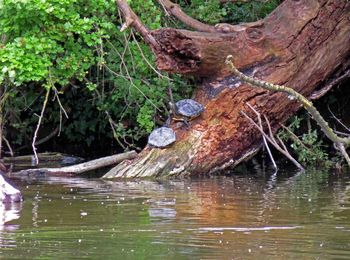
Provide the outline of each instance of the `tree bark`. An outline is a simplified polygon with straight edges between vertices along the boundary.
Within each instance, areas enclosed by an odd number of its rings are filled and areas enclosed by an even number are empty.
[[[247,24],[240,30],[210,33],[165,28],[149,32],[157,46],[152,48],[156,56],[158,68],[167,72],[195,75],[201,81],[194,98],[207,108],[201,116],[190,122],[190,129],[173,124],[177,137],[175,144],[165,149],[146,147],[139,157],[130,163],[122,163],[106,174],[104,178],[131,177],[154,177],[187,174],[198,174],[212,172],[237,164],[255,152],[262,144],[261,133],[240,113],[243,111],[254,119],[254,115],[246,104],[250,104],[262,115],[266,115],[274,132],[292,115],[300,108],[299,104],[281,93],[272,93],[266,90],[253,88],[234,77],[225,64],[225,60],[228,55],[233,55],[233,62],[238,69],[246,74],[275,84],[288,86],[307,97],[311,97],[313,93],[317,93],[333,79],[334,72],[345,71],[349,68],[348,62],[350,51],[350,2],[341,0],[286,0],[267,17],[257,23]]]

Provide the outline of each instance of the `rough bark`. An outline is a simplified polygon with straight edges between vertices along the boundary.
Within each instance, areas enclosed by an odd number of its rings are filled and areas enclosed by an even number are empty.
[[[275,84],[288,86],[308,97],[322,88],[336,71],[347,69],[350,50],[350,2],[341,0],[286,0],[270,15],[257,23],[247,26],[243,30],[226,33],[207,33],[165,28],[150,32],[158,47],[153,49],[157,59],[158,68],[169,72],[194,75],[201,79],[201,84],[196,92],[195,99],[205,105],[206,110],[200,117],[190,122],[190,129],[173,125],[176,129],[177,141],[173,146],[165,149],[151,149],[147,147],[136,160],[119,165],[106,174],[105,178],[126,177],[167,176],[172,175],[209,173],[236,164],[259,148],[262,141],[260,132],[240,113],[242,111],[254,118],[246,103],[250,104],[261,114],[267,116],[274,131],[301,107],[282,93],[272,93],[266,90],[253,88],[234,77],[225,63],[226,56],[232,55],[235,66],[246,75],[255,77]]]

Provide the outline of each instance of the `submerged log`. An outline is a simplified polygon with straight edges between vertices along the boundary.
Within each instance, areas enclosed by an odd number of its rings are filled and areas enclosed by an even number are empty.
[[[117,164],[125,160],[129,160],[134,158],[138,155],[135,151],[132,151],[105,157],[100,158],[82,163],[69,166],[52,168],[39,168],[22,170],[20,171],[11,173],[11,176],[22,176],[40,173],[40,174],[61,175],[75,175],[84,173],[95,170],[112,165]]]
[[[195,75],[201,82],[194,98],[207,108],[202,115],[190,122],[190,128],[172,126],[176,130],[177,140],[175,144],[165,149],[146,147],[139,157],[131,162],[123,163],[114,168],[103,177],[107,178],[129,177],[154,177],[187,174],[198,174],[212,172],[238,163],[255,152],[262,144],[261,133],[240,113],[242,111],[254,118],[246,103],[252,105],[261,115],[266,115],[274,132],[292,115],[300,108],[299,104],[281,93],[272,93],[266,90],[253,88],[234,77],[225,63],[226,56],[232,55],[235,66],[246,75],[255,77],[275,84],[289,86],[308,98],[324,89],[329,90],[329,81],[334,80],[333,75],[349,69],[350,39],[350,2],[341,0],[286,0],[267,17],[257,23],[245,24],[244,29],[223,33],[209,33],[165,28],[149,32],[152,42],[148,41],[157,59],[158,68],[167,72]]]

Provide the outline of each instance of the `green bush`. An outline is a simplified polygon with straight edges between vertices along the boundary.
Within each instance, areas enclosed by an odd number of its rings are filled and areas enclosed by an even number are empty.
[[[321,165],[324,166],[329,166],[330,162],[328,159],[328,154],[326,151],[327,146],[322,140],[321,133],[315,129],[310,129],[307,131],[300,131],[303,121],[306,121],[304,117],[295,116],[290,119],[289,132],[285,129],[281,129],[278,133],[278,135],[281,139],[290,143],[290,147],[292,148],[299,162],[304,165],[311,166]]]
[[[154,126],[154,114],[164,112],[164,106],[167,102],[167,89],[169,84],[176,85],[177,80],[170,83],[166,77],[159,77],[145,61],[145,57],[154,67],[153,55],[147,46],[139,41],[138,36],[132,37],[131,31],[124,33],[119,32],[121,21],[114,1],[103,0],[85,1],[68,0],[62,1],[43,1],[39,0],[25,1],[8,0],[1,2],[0,17],[0,34],[2,38],[0,49],[0,82],[2,90],[11,93],[11,98],[5,102],[5,110],[15,107],[14,117],[7,117],[8,130],[25,129],[26,137],[15,137],[13,143],[23,144],[24,138],[32,136],[38,117],[33,117],[33,113],[39,114],[43,100],[39,96],[43,94],[43,89],[57,89],[63,107],[69,110],[69,124],[65,125],[62,130],[68,141],[92,143],[97,132],[106,136],[125,137],[133,142],[151,131]],[[140,17],[151,28],[160,27],[160,19],[161,13],[151,1],[132,1],[135,12],[140,11]],[[44,123],[59,124],[60,107],[53,105],[46,111]],[[119,125],[128,126],[123,128],[114,128],[117,132],[111,133],[109,119]],[[105,117],[108,111],[109,118]]]

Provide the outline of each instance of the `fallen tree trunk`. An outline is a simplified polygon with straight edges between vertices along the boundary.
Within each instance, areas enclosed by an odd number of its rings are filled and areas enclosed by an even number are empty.
[[[261,133],[240,113],[243,111],[254,119],[254,115],[245,103],[251,104],[261,115],[266,115],[274,132],[292,115],[300,108],[299,104],[281,93],[272,93],[266,90],[253,88],[234,77],[225,64],[226,57],[232,54],[234,63],[239,70],[249,76],[258,78],[275,84],[288,86],[307,97],[311,97],[313,93],[318,93],[330,89],[328,83],[336,71],[340,74],[349,68],[350,38],[350,2],[341,0],[286,0],[270,15],[257,23],[246,24],[239,30],[223,30],[227,33],[197,32],[167,28],[151,31],[146,35],[153,41],[147,40],[156,56],[158,68],[169,72],[196,75],[202,83],[196,92],[195,99],[204,105],[206,110],[200,117],[190,122],[190,128],[180,127],[176,128],[177,142],[167,149],[147,148],[134,161],[119,165],[106,174],[104,178],[131,177],[154,177],[187,174],[196,174],[212,172],[238,163],[252,154],[262,145]],[[139,31],[138,24],[135,29]]]
[[[107,166],[114,165],[123,161],[133,159],[138,156],[135,151],[127,152],[97,159],[82,163],[74,165],[58,168],[41,168],[22,170],[18,172],[11,173],[11,176],[19,175],[20,176],[34,174],[38,173],[43,174],[82,174],[82,173],[102,168]]]

